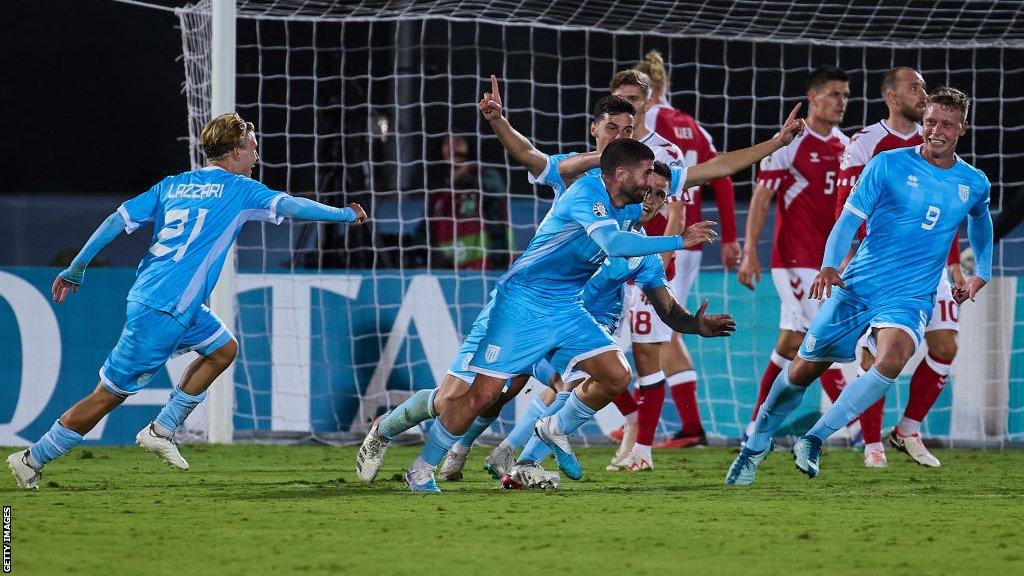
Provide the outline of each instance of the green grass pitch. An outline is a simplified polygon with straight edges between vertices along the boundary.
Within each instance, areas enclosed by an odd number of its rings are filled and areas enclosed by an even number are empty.
[[[1024,451],[936,451],[944,466],[935,470],[915,466],[902,454],[890,453],[889,469],[865,470],[858,454],[842,448],[825,451],[822,476],[812,481],[797,472],[787,452],[776,452],[762,466],[758,481],[750,488],[726,488],[721,479],[736,451],[720,448],[656,452],[653,473],[605,473],[610,447],[580,450],[586,477],[551,492],[503,491],[479,468],[489,448],[479,446],[471,453],[465,481],[442,484],[443,495],[410,494],[398,476],[417,452],[411,448],[393,448],[377,483],[359,484],[353,469],[354,448],[238,445],[229,447],[199,445],[182,448],[193,467],[188,473],[176,473],[137,448],[80,448],[49,466],[38,492],[18,491],[9,475],[1,484],[0,501],[11,508],[12,561],[15,574],[157,575],[424,574],[834,574],[873,575],[1024,574]]]

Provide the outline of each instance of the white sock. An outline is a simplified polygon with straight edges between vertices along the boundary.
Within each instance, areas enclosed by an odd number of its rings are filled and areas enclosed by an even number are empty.
[[[914,435],[915,434],[919,434],[921,426],[921,422],[902,416],[897,425],[897,433],[901,436],[905,437]]]
[[[865,444],[864,450],[864,454],[866,455],[876,451],[884,451],[884,447],[883,443],[879,442],[875,442],[871,443]]]
[[[174,432],[169,430],[164,426],[159,423],[154,421],[152,424],[153,430],[157,435],[167,439],[173,438]]]
[[[651,446],[641,445],[643,444],[635,443],[632,449],[632,452],[648,461],[652,460],[651,459]]]
[[[625,415],[625,422],[627,426],[635,426],[637,422],[637,417],[638,411],[634,411],[627,415]]]
[[[436,466],[432,465],[424,460],[420,455],[414,461],[410,467],[409,471],[426,470],[432,470],[436,469]]]
[[[458,442],[457,442],[452,446],[451,451],[459,454],[463,454],[468,453],[470,449]]]

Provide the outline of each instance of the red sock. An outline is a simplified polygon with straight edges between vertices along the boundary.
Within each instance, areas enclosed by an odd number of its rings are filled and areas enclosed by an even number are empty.
[[[950,362],[936,357],[929,353],[915,371],[910,382],[910,389],[908,402],[904,413],[905,417],[919,422],[923,421],[925,417],[934,404],[945,384],[950,370]]]
[[[670,392],[679,414],[682,425],[681,433],[685,436],[697,436],[704,433],[696,396],[696,373],[693,369],[671,375],[667,379]]]
[[[846,385],[845,377],[840,369],[834,368],[830,368],[824,372],[820,378],[822,387],[832,402],[834,403],[839,396]]]
[[[623,415],[624,417],[637,411],[638,406],[628,388],[614,398],[613,402]]]
[[[864,443],[869,444],[881,442],[881,433],[885,402],[884,396],[863,412],[860,416],[861,432]]]
[[[639,399],[637,404],[638,408],[637,417],[637,443],[646,446],[652,446],[665,399],[665,385],[663,373],[658,373],[659,379],[653,385],[637,385]]]
[[[751,416],[751,421],[756,420],[759,409],[765,400],[775,380],[781,372],[783,368],[789,360],[779,354],[774,350],[771,355],[770,361],[762,376],[759,387],[758,398]]]

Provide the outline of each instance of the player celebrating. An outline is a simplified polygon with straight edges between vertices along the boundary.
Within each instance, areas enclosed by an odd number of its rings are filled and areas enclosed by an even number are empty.
[[[122,204],[95,232],[68,268],[59,274],[52,285],[53,300],[58,304],[81,286],[87,266],[97,253],[123,231],[130,233],[146,223],[154,222],[153,242],[138,269],[137,278],[128,295],[127,320],[119,341],[100,370],[100,383],[94,391],[65,412],[37,443],[8,457],[8,463],[20,487],[36,489],[44,466],[77,445],[98,421],[139,390],[171,356],[193,350],[201,355],[187,370],[156,419],[141,430],[135,439],[141,447],[162,457],[171,467],[185,471],[189,467],[171,437],[205,396],[207,388],[234,360],[238,346],[229,330],[205,304],[221,271],[226,252],[247,220],[280,223],[285,216],[303,220],[363,223],[367,215],[357,203],[340,209],[273,191],[249,176],[259,159],[254,126],[233,112],[212,119],[201,132],[201,143],[208,160],[207,167],[165,178],[144,193]]]
[[[717,155],[712,138],[692,116],[672,107],[668,101],[668,77],[661,54],[656,50],[651,50],[635,68],[647,74],[652,84],[652,103],[646,114],[646,125],[682,150],[684,162],[688,167],[708,161]],[[679,365],[665,371],[672,374],[667,382],[682,425],[671,439],[655,446],[661,448],[684,447],[707,443],[696,398],[697,376],[690,356],[678,333],[673,333],[671,345],[663,347],[662,363],[668,368],[675,362]],[[736,236],[734,187],[731,178],[726,177],[710,182],[718,209],[721,237],[721,258],[724,269],[729,270],[738,268],[741,254]],[[700,270],[703,246],[697,246],[674,253],[674,274],[670,274],[671,285],[679,301],[685,303],[691,288]],[[671,233],[687,222],[701,221],[702,186],[693,186],[684,197],[684,207],[670,206],[666,228]]]
[[[923,144],[920,123],[927,103],[926,85],[920,72],[908,67],[897,67],[887,71],[882,78],[881,92],[889,111],[888,118],[865,128],[852,137],[843,156],[836,197],[836,217],[840,216],[847,199],[869,160],[876,155],[887,150]],[[915,370],[910,383],[910,394],[904,414],[889,439],[894,448],[906,452],[915,462],[936,468],[941,463],[924,446],[919,433],[921,423],[942,390],[957,350],[958,318],[957,304],[952,296],[950,281],[946,274],[941,274],[937,288],[935,307],[925,331],[928,353]],[[881,432],[885,401],[884,397],[860,415],[861,431],[864,442],[864,462],[867,467],[885,467],[887,463]],[[947,263],[956,284],[963,285],[964,279],[959,266],[959,247],[955,236]],[[861,370],[866,372],[874,361],[871,352],[864,347],[862,351]]]
[[[973,300],[990,278],[992,247],[992,223],[988,210],[990,183],[984,174],[955,155],[956,142],[966,132],[969,98],[957,89],[941,88],[932,93],[924,115],[924,144],[880,153],[869,162],[828,239],[822,268],[810,289],[813,298],[829,297],[815,317],[794,361],[777,378],[759,412],[754,431],[727,473],[726,484],[749,485],[754,479],[757,466],[771,453],[773,433],[800,402],[807,387],[836,361],[852,360],[859,336],[870,327],[869,339],[876,350],[874,366],[847,386],[832,407],[793,446],[796,466],[810,477],[819,475],[821,445],[837,430],[885,395],[919,344],[933,308],[938,277],[944,272],[947,249],[960,223],[967,217],[968,239],[978,259],[977,275],[952,291],[957,301]],[[838,269],[860,225],[867,221],[867,236],[840,278]]]
[[[749,436],[760,407],[777,377],[792,359],[820,303],[809,298],[809,288],[821,263],[826,240],[834,222],[834,192],[842,154],[848,139],[836,128],[842,120],[849,97],[848,75],[835,67],[823,66],[812,70],[807,81],[808,115],[806,121],[809,128],[788,146],[762,161],[750,206],[743,249],[743,257],[738,276],[740,282],[753,291],[761,276],[757,247],[772,196],[778,194],[773,241],[772,276],[781,304],[778,339],[760,382],[758,399],[745,435]],[[832,369],[823,374],[822,386],[834,401],[845,383],[840,369]]]

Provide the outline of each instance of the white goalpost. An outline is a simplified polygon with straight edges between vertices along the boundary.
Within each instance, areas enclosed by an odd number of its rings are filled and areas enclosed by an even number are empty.
[[[590,106],[605,93],[612,73],[635,65],[651,47],[662,51],[669,72],[671,104],[696,116],[721,151],[739,148],[771,135],[786,112],[803,98],[803,78],[815,64],[838,65],[851,75],[852,100],[841,128],[848,134],[883,117],[885,108],[878,90],[882,72],[896,64],[919,68],[931,88],[949,83],[973,97],[972,130],[960,144],[960,155],[986,172],[993,185],[993,213],[1024,185],[1024,147],[1018,143],[1024,126],[1024,28],[1019,2],[929,0],[893,5],[877,0],[838,3],[746,2],[719,0],[578,3],[561,1],[447,0],[433,2],[254,0],[204,0],[176,10],[180,18],[192,164],[204,163],[197,136],[206,120],[232,110],[256,124],[262,160],[257,177],[270,187],[338,206],[360,201],[372,219],[363,229],[295,223],[249,224],[230,253],[211,305],[239,337],[239,360],[213,387],[197,432],[211,442],[262,439],[359,440],[369,420],[417,390],[438,384],[501,271],[521,252],[550,205],[550,192],[528,184],[525,171],[506,155],[475,107],[490,73],[500,77],[509,121],[546,153],[581,151],[592,145],[587,128]],[[922,432],[954,444],[1004,445],[1024,437],[1024,332],[1024,243],[1011,236],[996,248],[995,280],[976,303],[964,305],[959,355],[949,385]],[[739,437],[756,399],[757,383],[777,333],[777,299],[768,281],[751,294],[721,268],[717,249],[711,248],[688,305],[703,297],[737,317],[741,331],[729,341],[686,339],[695,360],[705,428],[716,439]],[[906,402],[906,377],[890,397],[887,426]],[[583,433],[596,438],[616,423],[612,413]],[[738,195],[749,194],[754,170],[735,176]],[[517,412],[510,403],[492,431],[508,430]],[[661,434],[670,434],[679,423],[668,406]],[[797,420],[818,413],[807,401]],[[707,199],[703,212],[716,219],[714,202]]]

